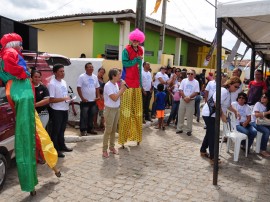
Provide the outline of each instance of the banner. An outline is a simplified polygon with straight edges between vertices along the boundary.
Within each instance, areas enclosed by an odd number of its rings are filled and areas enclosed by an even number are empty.
[[[156,5],[155,3],[154,11],[149,15],[153,15],[152,14],[157,12],[160,6],[162,0],[156,0]]]
[[[156,1],[155,5],[154,10],[150,15],[154,14],[152,13],[157,13],[158,10],[162,1],[163,0],[156,0]],[[168,0],[167,0],[168,2],[170,1]]]
[[[226,61],[222,67],[223,68],[225,69],[229,67],[234,59],[236,54],[237,54],[237,52],[241,43],[241,41],[242,40],[238,39],[235,44],[232,50],[230,55],[228,56]]]
[[[217,33],[216,33],[214,38],[211,44],[210,49],[204,61],[203,66],[208,66],[209,62],[211,59],[213,53],[217,45]],[[224,28],[223,27],[222,34],[223,35],[226,29]]]

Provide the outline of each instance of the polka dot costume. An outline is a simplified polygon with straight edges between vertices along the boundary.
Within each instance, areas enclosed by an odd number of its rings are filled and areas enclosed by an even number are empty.
[[[118,142],[120,145],[124,145],[127,141],[132,141],[141,142],[142,140],[142,97],[141,88],[130,88],[125,91],[121,98],[120,110],[119,131],[119,135]]]

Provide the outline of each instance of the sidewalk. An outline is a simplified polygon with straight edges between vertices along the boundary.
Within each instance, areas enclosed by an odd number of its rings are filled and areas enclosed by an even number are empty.
[[[145,127],[143,131],[143,139],[139,147],[135,142],[128,142],[125,149],[121,149],[116,140],[116,147],[119,151],[119,155],[110,154],[110,157],[106,159],[102,158],[102,132],[94,138],[87,137],[89,141],[68,143],[68,146],[74,148],[73,152],[65,153],[66,158],[59,158],[57,166],[61,169],[62,177],[58,179],[46,165],[38,165],[38,175],[39,183],[36,187],[37,195],[31,198],[28,193],[20,191],[16,167],[9,168],[5,185],[1,193],[0,201],[43,201],[47,202],[74,201],[86,202],[93,201],[111,202],[116,201],[150,201],[155,202],[162,201],[182,201],[203,202],[222,201],[233,202],[248,201],[265,202],[270,200],[270,160],[251,152],[246,159],[243,151],[240,151],[239,162],[233,162],[233,151],[227,153],[224,144],[220,155],[222,162],[219,169],[218,186],[213,186],[213,168],[207,159],[201,157],[199,151],[205,132],[202,121],[198,124],[194,117],[193,124],[193,135],[188,137],[185,133],[178,135],[174,127],[166,127],[165,131],[155,129],[151,126]],[[76,130],[72,131],[68,129],[66,134],[67,140],[71,136],[78,136]]]

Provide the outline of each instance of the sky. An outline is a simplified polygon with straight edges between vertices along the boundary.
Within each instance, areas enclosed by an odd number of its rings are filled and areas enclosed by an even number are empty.
[[[0,6],[0,15],[15,20],[23,20],[40,18],[44,17],[75,14],[82,13],[98,12],[131,9],[136,13],[136,8],[137,0],[63,0],[59,1],[53,0],[1,0],[1,4],[6,6]],[[212,41],[216,33],[215,20],[215,9],[211,4],[215,5],[215,0],[168,0],[167,5],[166,24],[173,26],[191,33],[208,41]],[[157,13],[150,15],[154,9],[156,0],[146,0],[146,16],[157,20],[161,21],[162,6],[161,5]],[[229,31],[225,31],[223,38],[223,46],[227,48],[232,49],[237,39]],[[255,0],[217,0],[221,3],[240,2],[253,1]],[[242,42],[238,52],[238,53],[243,54],[246,47]],[[250,57],[250,50],[246,57]]]

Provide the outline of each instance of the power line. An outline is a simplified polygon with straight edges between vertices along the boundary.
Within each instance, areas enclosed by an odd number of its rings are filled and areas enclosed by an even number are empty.
[[[69,2],[62,5],[55,10],[51,12],[45,16],[43,17],[46,17],[59,10],[60,9],[61,9],[69,4],[75,0],[72,0],[70,1]]]

